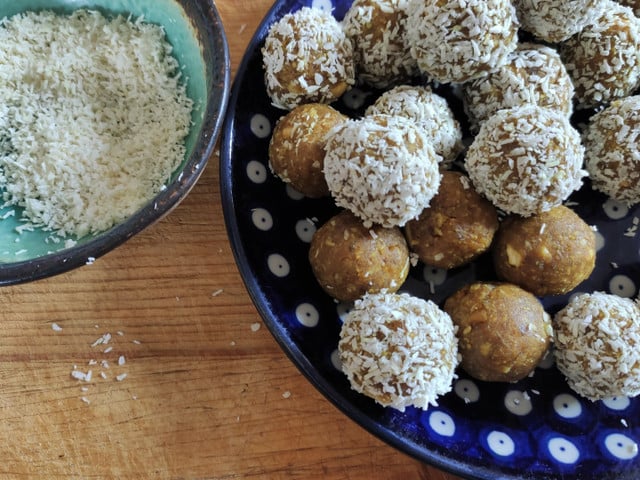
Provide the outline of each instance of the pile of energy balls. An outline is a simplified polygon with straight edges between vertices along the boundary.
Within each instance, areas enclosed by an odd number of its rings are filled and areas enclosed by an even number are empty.
[[[591,400],[640,394],[640,302],[601,292],[578,294],[552,318],[544,309],[538,297],[568,293],[593,273],[596,254],[595,230],[563,203],[588,178],[593,188],[629,206],[640,202],[640,96],[632,95],[640,83],[640,33],[640,1],[586,0],[354,0],[341,22],[323,10],[305,7],[286,15],[271,26],[262,49],[266,90],[273,104],[285,111],[274,129],[268,150],[271,171],[304,195],[315,198],[329,196],[342,211],[319,227],[310,243],[309,260],[318,283],[335,300],[355,303],[343,322],[338,345],[342,367],[353,388],[385,406],[427,408],[451,389],[458,365],[471,376],[484,381],[515,382],[531,374],[552,345],[557,365],[574,391]],[[416,261],[447,270],[465,265],[490,251],[499,281],[470,283],[449,297],[442,306],[399,291]],[[358,84],[384,91],[360,118],[349,118],[330,105]],[[464,146],[460,123],[447,102],[430,87],[435,84],[451,84],[459,94],[473,138]],[[569,121],[575,109],[596,109],[581,133]]]

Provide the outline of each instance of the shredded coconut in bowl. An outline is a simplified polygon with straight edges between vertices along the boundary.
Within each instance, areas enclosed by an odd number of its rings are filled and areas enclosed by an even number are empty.
[[[566,307],[557,313],[554,318],[555,352],[557,368],[566,376],[569,386],[579,394],[593,401],[618,396],[634,397],[640,394],[640,307],[632,300],[601,292],[595,292],[591,294],[581,294],[573,297]]]
[[[456,329],[449,315],[432,302],[405,294],[378,293],[366,295],[355,303],[354,309],[346,316],[340,334],[339,349],[342,369],[351,383],[353,389],[370,397],[383,406],[390,406],[403,412],[408,405],[426,410],[431,405],[437,405],[437,398],[451,390],[452,382],[456,378],[455,369],[459,361]]]
[[[0,21],[0,179],[5,205],[23,207],[27,226],[53,231],[61,236],[74,235],[78,237],[108,229],[134,213],[158,193],[185,156],[184,140],[190,129],[193,102],[187,97],[178,66],[161,27],[119,16],[109,20],[97,11],[79,10],[68,16],[58,15],[48,11],[23,13]]]
[[[441,177],[438,167],[441,157],[436,154],[427,136],[411,121],[403,117],[386,115],[372,115],[343,123],[328,136],[324,164],[325,177],[331,193],[337,205],[350,210],[368,227],[375,223],[386,227],[403,226],[410,220],[417,217],[437,192]]]

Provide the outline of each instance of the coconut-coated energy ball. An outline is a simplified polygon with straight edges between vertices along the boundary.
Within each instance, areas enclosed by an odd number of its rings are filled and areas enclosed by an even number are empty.
[[[471,261],[489,249],[499,225],[497,211],[491,203],[476,192],[468,178],[460,172],[444,171],[438,192],[431,202],[429,207],[424,210],[417,219],[411,220],[405,225],[404,231],[410,250],[418,256],[419,260],[430,266],[446,269],[458,267]]]
[[[602,292],[593,292],[574,296],[565,307],[554,316],[553,323],[554,328],[556,365],[574,391],[584,397],[593,401],[619,396],[634,397],[640,394],[640,310],[633,300]]]
[[[317,8],[304,7],[295,12],[287,14],[269,28],[262,51],[266,90],[273,104],[277,107],[287,110],[304,103],[331,103],[341,97],[355,82],[355,73],[352,44],[345,34],[339,22],[329,13]]]
[[[585,162],[593,187],[614,199],[630,206],[640,202],[640,96],[631,96],[611,102],[610,106],[591,117],[590,121],[583,135],[583,139],[585,147]]]
[[[466,1],[452,0],[410,0],[408,9],[407,38],[411,53],[423,73],[442,83],[457,82],[464,82],[484,75],[503,64],[511,52],[516,49],[518,24],[515,11],[511,0],[470,0]]]
[[[596,233],[577,214],[567,207],[560,205],[548,211],[525,218],[516,216],[507,217],[501,224],[492,249],[495,269],[499,278],[517,285],[537,296],[556,295],[568,293],[589,277],[595,267],[596,251]]]
[[[451,317],[458,330],[459,350],[461,357],[461,367],[474,378],[485,381],[514,382],[526,377],[535,369],[547,352],[553,335],[550,318],[537,298],[530,293],[514,285],[503,283],[476,282],[462,288],[445,301],[444,309]]]
[[[409,406],[427,410],[431,405],[436,406],[438,398],[451,390],[458,361],[457,342],[454,326],[450,317],[433,302],[405,294],[378,293],[364,296],[347,315],[342,325],[338,347],[342,369],[354,390],[373,399],[378,403],[402,411]]]
[[[383,93],[366,111],[366,115],[383,114],[401,116],[413,121],[425,134],[431,138],[435,152],[442,157],[443,166],[448,166],[464,148],[462,141],[462,132],[460,124],[448,104],[447,100],[434,92],[427,86],[421,86],[399,85]]]
[[[334,130],[327,141],[324,168],[327,184],[336,204],[351,211],[362,220],[366,228],[376,223],[385,227],[402,226],[409,220],[418,216],[437,192],[441,177],[438,167],[441,157],[436,154],[429,139],[415,123],[403,117],[386,115],[372,115],[347,121]]]
[[[561,56],[574,85],[577,104],[580,108],[595,107],[629,95],[636,89],[640,81],[640,22],[631,9],[611,0],[603,0],[603,10],[599,16],[582,30],[562,43],[560,49]]]
[[[528,31],[540,39],[548,42],[555,43],[562,41],[577,33],[593,21],[600,11],[601,0],[513,0],[523,30]]]
[[[506,63],[487,75],[463,84],[462,90],[465,110],[476,129],[480,123],[499,110],[529,104],[533,104],[557,110],[569,116],[573,110],[574,87],[570,77],[557,51],[544,45],[527,42],[519,44],[516,50],[509,55]]]
[[[330,131],[348,118],[327,104],[312,103],[298,106],[279,119],[273,131],[268,150],[269,164],[271,171],[299,192],[311,198],[317,198],[330,195],[323,171],[326,139]]]
[[[410,257],[405,238],[398,227],[386,228],[376,225],[367,228],[351,212],[344,210],[330,219],[317,230],[312,239],[308,256],[314,274],[321,287],[332,297],[341,301],[353,301],[368,293],[376,293],[381,291],[396,292],[406,280],[410,267]]]
[[[565,114],[533,105],[500,110],[483,123],[467,152],[465,164],[469,176],[478,192],[485,196],[497,207],[508,213],[527,216],[546,211],[560,204],[573,192],[579,188],[586,173],[583,169],[584,150],[579,133],[574,128]]]
[[[346,14],[342,22],[345,33],[354,45],[354,58],[356,69],[356,76],[359,81],[377,88],[384,88],[406,81],[417,72],[417,65],[405,43],[405,35],[407,16],[406,6],[409,0],[354,0]]]

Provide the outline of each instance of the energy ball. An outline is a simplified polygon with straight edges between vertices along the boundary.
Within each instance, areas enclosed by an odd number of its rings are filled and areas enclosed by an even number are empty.
[[[560,42],[577,33],[593,21],[599,13],[601,0],[513,0],[523,30],[527,31],[542,40],[553,43]]]
[[[331,103],[336,100],[355,83],[355,73],[352,44],[345,34],[340,24],[331,14],[316,8],[304,7],[294,13],[286,14],[269,28],[262,51],[266,90],[274,106],[288,111],[303,103]]]
[[[404,294],[379,293],[365,296],[356,302],[354,307],[347,315],[342,326],[338,347],[342,368],[354,390],[373,399],[378,403],[402,411],[409,405],[426,410],[432,405],[436,407],[438,397],[451,391],[458,359],[455,329],[450,317],[432,302]]]
[[[573,110],[574,86],[557,51],[547,46],[531,43],[521,43],[515,51],[510,54],[506,63],[484,77],[468,82],[462,85],[464,108],[476,130],[479,124],[499,110],[528,104],[532,104],[553,109],[570,116]]]
[[[476,192],[468,178],[459,172],[444,171],[439,190],[429,205],[418,218],[407,223],[404,230],[410,249],[424,263],[438,268],[449,269],[464,265],[489,249],[499,225],[497,212],[493,205]]]
[[[471,376],[482,381],[515,382],[528,376],[540,362],[547,352],[553,335],[550,316],[546,312],[537,298],[530,293],[514,285],[476,282],[462,288],[446,300],[444,309],[451,317],[458,330],[459,350],[462,359],[460,365]]]
[[[342,23],[345,33],[354,45],[354,58],[356,69],[356,77],[364,83],[377,88],[384,88],[406,81],[417,72],[417,65],[404,41],[407,17],[406,9],[408,0],[355,0],[347,12]]]
[[[317,198],[330,195],[323,172],[326,138],[330,131],[348,118],[330,106],[325,104],[312,103],[298,106],[278,120],[273,132],[268,149],[269,165],[273,173],[301,193],[312,198]]]
[[[364,227],[361,221],[350,212],[345,210],[333,217],[318,229],[312,239],[308,256],[314,274],[321,287],[332,297],[341,301],[352,301],[361,297],[366,293],[376,293],[381,291],[396,292],[406,280],[410,267],[410,257],[405,238],[399,228],[386,228],[378,226]]]
[[[508,55],[516,48],[518,24],[515,11],[510,0],[471,0],[463,2],[456,0],[441,0],[435,1],[409,0],[407,30],[407,42],[410,46],[411,55],[416,59],[418,67],[421,71],[436,80],[443,83],[468,81],[482,76],[506,62]]]
[[[499,278],[517,285],[538,296],[566,294],[589,277],[595,266],[596,250],[596,236],[592,228],[570,209],[561,205],[550,210],[527,218],[512,216],[502,222],[492,249],[495,269]]]
[[[350,210],[361,219],[366,227],[376,223],[385,227],[402,226],[409,220],[418,216],[437,192],[441,177],[438,167],[441,157],[436,154],[427,136],[411,121],[403,117],[384,115],[374,115],[348,121],[337,128],[328,139],[324,164],[325,177],[331,193],[337,205]]]
[[[560,51],[561,56],[575,87],[575,95],[578,107],[583,108],[595,107],[626,96],[632,93],[638,85],[640,80],[640,20],[634,15],[632,10],[611,0],[602,1],[605,8],[595,21],[561,44]]]
[[[436,153],[442,157],[442,166],[447,167],[464,148],[462,141],[462,131],[459,123],[448,104],[446,99],[433,92],[430,87],[399,85],[385,92],[365,111],[366,115],[384,114],[401,116],[410,119],[430,137]]]
[[[525,105],[499,111],[484,122],[468,150],[465,162],[467,171],[477,191],[488,198],[497,207],[508,213],[528,216],[546,211],[560,204],[573,192],[581,186],[583,177],[586,173],[582,168],[584,152],[580,136],[563,113],[532,105]]]
[[[610,106],[592,117],[583,135],[583,140],[585,147],[585,162],[593,187],[620,202],[630,206],[640,202],[640,96],[632,96],[612,102]]]
[[[556,365],[574,391],[586,398],[593,401],[619,396],[634,397],[640,394],[640,308],[632,300],[601,292],[581,294],[573,297],[566,306],[554,316],[555,351]]]

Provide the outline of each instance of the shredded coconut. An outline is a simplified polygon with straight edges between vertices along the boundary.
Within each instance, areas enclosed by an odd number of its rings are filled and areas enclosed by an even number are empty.
[[[416,59],[419,69],[428,75],[443,83],[454,82],[463,82],[480,77],[503,64],[517,45],[518,22],[515,10],[510,0],[441,0],[437,2],[418,0],[411,0],[408,7],[407,38],[412,56]]]
[[[109,20],[96,11],[78,10],[68,16],[59,16],[49,11],[29,12],[0,20],[0,183],[4,188],[3,198],[6,205],[23,207],[26,222],[23,228],[41,227],[62,236],[71,235],[80,236],[105,230],[137,211],[160,189],[185,156],[184,139],[190,128],[192,103],[180,81],[179,65],[171,55],[171,47],[165,40],[162,28],[139,20],[131,21],[120,16]]]
[[[413,121],[432,141],[435,152],[442,157],[443,166],[448,166],[464,148],[462,142],[462,131],[459,123],[445,98],[435,93],[428,87],[401,85],[384,92],[366,111],[365,115],[383,114],[401,116]]]
[[[562,113],[531,104],[499,111],[484,122],[467,153],[465,165],[470,178],[477,191],[493,202],[495,206],[507,212],[527,216],[546,211],[560,204],[572,193],[579,188],[586,173],[582,168],[584,152],[579,133],[571,125],[568,118]]]
[[[629,206],[640,202],[640,153],[638,146],[640,139],[640,96],[632,96],[612,102],[610,106],[599,112],[592,117],[583,135],[585,150],[585,166],[589,173],[593,187],[614,199]],[[625,236],[635,236],[638,224],[634,223]]]
[[[553,43],[562,41],[577,33],[594,20],[599,12],[601,0],[513,0],[520,21],[523,29],[546,41]]]

